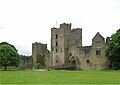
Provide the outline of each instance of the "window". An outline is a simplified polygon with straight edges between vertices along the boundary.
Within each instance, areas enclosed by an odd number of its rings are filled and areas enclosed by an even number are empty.
[[[100,50],[96,50],[96,55],[100,55],[101,53],[101,51]]]
[[[90,60],[86,60],[86,63],[90,63]]]
[[[56,60],[56,63],[58,63],[58,60]]]
[[[56,46],[58,46],[58,42],[56,42]]]
[[[58,35],[56,35],[56,39],[58,39]]]
[[[69,53],[70,56],[73,56],[71,55],[73,54]]]
[[[57,48],[56,51],[57,53]]]

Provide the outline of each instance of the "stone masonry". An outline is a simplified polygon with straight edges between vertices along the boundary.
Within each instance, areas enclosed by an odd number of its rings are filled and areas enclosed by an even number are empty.
[[[99,69],[97,70],[103,69],[107,69],[108,65],[108,61],[105,55],[105,51],[107,46],[106,47],[105,39],[101,36],[99,32],[98,32],[92,40],[92,44],[91,46],[87,46],[83,47],[82,44],[82,29],[80,28],[72,29],[71,31],[71,24],[68,24],[64,23],[59,25],[61,26],[58,28],[51,28],[51,59],[52,57],[51,62],[52,66],[58,68],[74,68],[87,70],[92,69]]]
[[[96,34],[92,40],[92,45],[90,46],[82,46],[82,30],[81,28],[71,29],[71,24],[69,24],[63,23],[62,25],[61,23],[59,28],[54,28],[56,27],[51,28],[51,51],[50,53],[47,49],[47,45],[45,44],[37,43],[33,43],[32,46],[32,53],[33,61],[33,65],[34,67],[36,63],[40,63],[45,67],[63,68],[73,68],[86,70],[97,69],[95,70],[107,69],[109,64],[109,62],[106,56],[105,55],[105,51],[107,47],[107,44],[104,37],[101,36],[99,32]]]
[[[49,60],[50,62],[49,58],[50,60],[50,53],[48,49],[47,51],[47,44],[37,43],[38,42],[32,44],[32,54],[33,62],[33,66],[34,68],[36,64],[39,63],[41,64],[42,68],[50,67],[49,64],[50,66],[49,62],[50,64]]]

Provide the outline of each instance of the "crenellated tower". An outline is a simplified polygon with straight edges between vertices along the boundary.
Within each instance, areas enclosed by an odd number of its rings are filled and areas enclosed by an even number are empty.
[[[65,61],[68,61],[69,57],[69,50],[73,44],[79,47],[80,46],[82,46],[82,29],[79,29],[79,28],[71,30],[71,23],[69,24],[64,23],[59,25],[61,26],[58,28],[51,28],[51,49],[52,63],[53,67],[66,67],[67,62]]]

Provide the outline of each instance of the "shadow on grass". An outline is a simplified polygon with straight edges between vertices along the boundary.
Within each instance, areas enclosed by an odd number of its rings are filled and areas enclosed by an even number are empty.
[[[8,68],[7,69],[6,71],[27,71],[32,69],[25,69],[17,67],[13,67],[11,68],[12,67]],[[5,71],[4,68],[2,67],[0,67],[0,71]]]

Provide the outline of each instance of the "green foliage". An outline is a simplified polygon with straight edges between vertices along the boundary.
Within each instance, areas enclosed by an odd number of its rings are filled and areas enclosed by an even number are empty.
[[[50,71],[51,69],[52,68],[47,68],[47,71]]]
[[[0,45],[8,45],[12,47],[13,49],[17,51],[17,49],[12,45],[6,42],[1,42]]]
[[[110,61],[110,68],[114,70],[116,70],[120,69],[120,28],[117,32],[110,37],[110,40],[108,44],[108,49],[106,51],[106,55]]]
[[[20,58],[18,53],[17,52],[16,48],[12,45],[9,44],[5,42],[1,43],[0,44],[0,65],[4,66],[6,68],[4,70],[8,69],[7,68],[7,66],[16,66],[16,68],[19,64]]]
[[[35,69],[40,69],[41,68],[41,64],[39,63],[37,63],[35,67]]]

